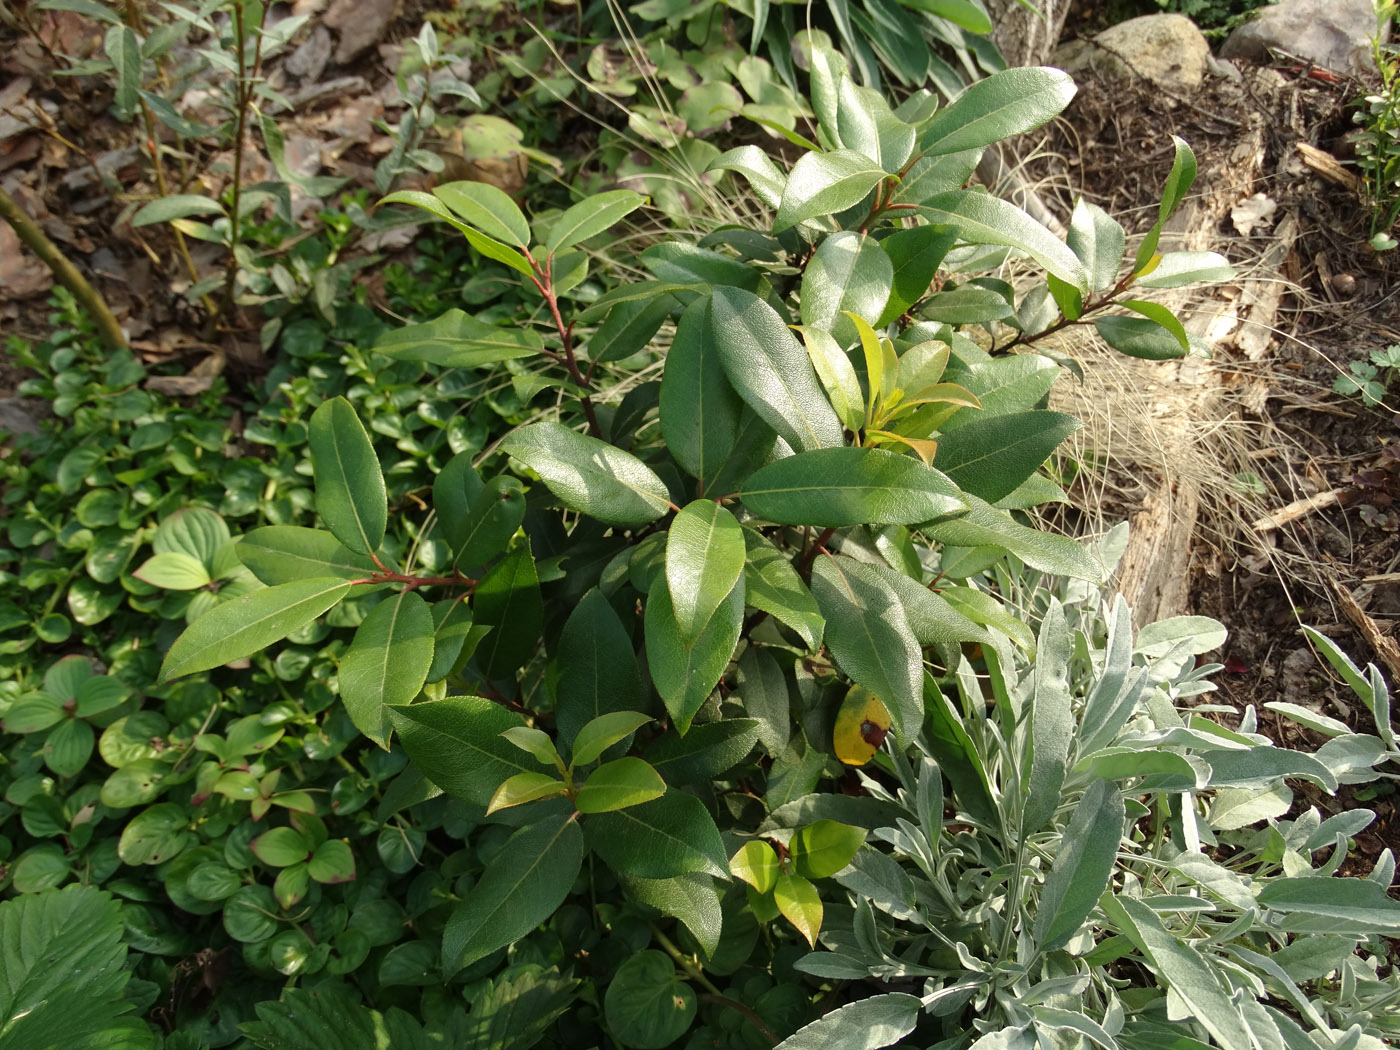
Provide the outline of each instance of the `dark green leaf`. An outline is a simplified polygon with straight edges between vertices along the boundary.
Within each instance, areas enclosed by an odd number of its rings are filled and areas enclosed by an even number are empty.
[[[239,541],[236,548],[239,559],[262,582],[271,586],[317,577],[335,577],[347,580],[364,579],[378,571],[368,556],[354,553],[329,532],[297,526],[265,526],[251,531]]]
[[[580,869],[583,855],[583,838],[573,813],[549,817],[516,831],[498,851],[470,893],[456,905],[443,931],[442,957],[444,970],[451,974],[522,937],[549,917],[564,902]]]
[[[710,500],[696,500],[682,509],[673,520],[668,533],[665,561],[665,573],[673,611],[683,637],[688,641],[698,638],[715,612],[733,589],[744,569],[745,547],[743,533],[737,521],[729,511]]]
[[[759,723],[756,719],[726,719],[722,721],[693,725],[685,735],[667,734],[657,739],[644,753],[652,765],[670,784],[688,784],[718,779],[750,755],[758,739]]]
[[[968,495],[969,512],[964,515],[924,526],[921,531],[929,538],[943,544],[960,547],[999,546],[1018,557],[1028,565],[1046,572],[1092,581],[1100,580],[1103,572],[1082,545],[1071,539],[1020,525],[1005,512],[997,510],[974,496]]]
[[[694,872],[706,873],[728,880],[727,856],[713,819],[700,801],[692,795],[673,789],[661,797],[628,809],[589,816],[585,828],[590,846],[604,861],[620,873],[644,878],[663,879]]]
[[[528,249],[530,234],[528,221],[510,196],[496,187],[483,182],[457,181],[437,186],[433,191],[434,195],[470,225],[491,237],[524,251]]]
[[[745,529],[743,534],[747,555],[744,573],[746,603],[771,615],[798,633],[811,651],[815,651],[820,645],[824,627],[824,622],[815,600],[787,557],[768,540],[752,529]]]
[[[387,500],[384,480],[372,443],[348,401],[339,397],[324,402],[313,414],[308,437],[315,477],[317,511],[335,536],[356,554],[370,555],[376,551],[383,539],[387,522]]]
[[[931,285],[944,258],[956,239],[954,233],[931,226],[918,226],[913,228],[897,230],[881,241],[880,246],[890,258],[893,267],[890,297],[873,326],[880,330],[897,319],[929,294]]]
[[[1101,208],[1081,198],[1076,202],[1066,243],[1082,262],[1089,276],[1090,290],[1102,292],[1114,285],[1125,254],[1126,236],[1122,226]]]
[[[992,794],[985,769],[960,719],[934,679],[925,672],[923,683],[923,697],[926,713],[925,730],[930,753],[950,783],[960,809],[988,829],[999,829],[1001,825],[1000,811]]]
[[[514,774],[538,771],[538,765],[528,756],[499,735],[509,728],[525,725],[522,718],[505,707],[480,697],[461,696],[389,710],[390,718],[410,759],[438,787],[462,800],[483,807],[488,804],[498,784]]]
[[[260,651],[309,623],[339,601],[352,587],[346,580],[330,577],[314,577],[255,591],[217,605],[194,622],[179,637],[166,655],[159,675],[162,681],[213,668]]]
[[[641,710],[644,701],[640,671],[631,640],[616,612],[596,587],[588,591],[570,615],[559,638],[556,655],[559,678],[556,702],[556,716],[559,733],[563,740],[573,740],[584,725],[601,715],[612,712]]]
[[[646,652],[653,682],[679,732],[684,733],[727,667],[739,639],[744,603],[743,579],[738,580],[697,637],[690,639],[683,634],[674,613],[666,580],[658,575],[649,593],[645,610]]]
[[[452,309],[430,321],[390,328],[375,343],[373,348],[376,352],[397,360],[419,361],[447,367],[477,368],[506,361],[534,356],[543,348],[543,341],[538,334],[526,328],[501,326],[478,321],[459,309]]]
[[[840,527],[861,524],[914,524],[961,514],[966,507],[959,491],[940,471],[925,466],[918,460],[886,450],[855,447],[836,447],[801,453],[772,463],[749,476],[739,494],[746,507],[756,515],[783,524]]]
[[[604,998],[604,1015],[610,1032],[622,1046],[639,1050],[659,1050],[676,1041],[688,1029],[696,1014],[697,1007],[695,993],[677,974],[675,965],[667,954],[650,948],[630,956],[614,973]]]
[[[1062,70],[1045,67],[1008,69],[972,83],[934,117],[921,136],[920,149],[930,155],[953,153],[986,146],[1043,125],[1061,112],[1074,96],[1076,89],[1073,78]]]
[[[476,660],[491,678],[498,679],[511,675],[528,661],[539,644],[543,622],[543,606],[536,567],[528,542],[523,542],[495,564],[477,586],[473,599],[474,620],[477,625],[494,628],[477,648]]]
[[[807,355],[780,316],[767,302],[742,289],[726,287],[713,290],[705,336],[716,348],[726,377],[737,394],[775,431],[797,451],[842,445],[842,426],[820,386]]]
[[[893,262],[880,243],[861,233],[843,231],[824,238],[804,271],[800,292],[801,317],[803,324],[828,330],[842,345],[853,342],[857,335],[854,325],[842,312],[851,311],[872,324],[881,316],[889,299],[893,281]]]
[[[995,502],[1012,492],[1038,469],[1060,444],[1083,424],[1074,417],[1057,412],[1035,410],[1027,412],[980,417],[939,439],[936,459],[939,469],[965,491],[989,502]]]
[[[528,465],[566,506],[604,522],[616,524],[643,524],[657,519],[671,507],[666,486],[652,470],[635,457],[597,439],[583,435],[552,421],[529,425],[509,435],[500,445],[504,451]]]
[[[562,249],[582,242],[606,230],[648,201],[645,196],[630,190],[615,190],[593,195],[571,206],[551,226],[545,245],[546,255],[553,256]]]
[[[1088,278],[1085,269],[1073,252],[1045,228],[1020,209],[985,192],[969,191],[952,191],[930,197],[917,209],[930,223],[950,230],[969,243],[983,245],[1005,245],[1023,251],[1051,273],[1082,291],[1087,289]]]
[[[1168,360],[1184,357],[1189,351],[1189,344],[1185,349],[1173,333],[1155,321],[1142,317],[1130,317],[1119,315],[1106,315],[1094,321],[1096,332],[1109,346],[1128,356],[1149,360]]]
[[[434,627],[431,610],[416,591],[400,591],[374,606],[359,627],[339,666],[340,694],[353,723],[367,737],[386,749],[392,728],[384,705],[406,705],[416,698],[423,686],[432,663],[434,647]]]
[[[683,923],[706,954],[712,957],[719,945],[722,917],[720,901],[711,876],[696,871],[664,879],[647,879],[623,875],[619,879],[629,896]]]
[[[808,220],[838,213],[860,202],[887,174],[874,160],[850,150],[838,150],[827,153],[806,153],[794,165],[784,187],[773,229],[776,233]]]

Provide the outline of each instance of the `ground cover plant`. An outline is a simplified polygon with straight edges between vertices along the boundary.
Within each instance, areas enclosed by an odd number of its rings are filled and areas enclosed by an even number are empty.
[[[1332,879],[1365,815],[1286,819],[1290,777],[1326,792],[1373,776],[1394,743],[1349,739],[1314,757],[1275,747],[1252,720],[1230,729],[1182,707],[1206,692],[1219,626],[1193,617],[1132,632],[1124,606],[1100,607],[1095,582],[1112,569],[1121,534],[1085,546],[1034,529],[1033,507],[1063,496],[1041,466],[1076,422],[1042,404],[1070,360],[1036,353],[1043,336],[1089,324],[1122,351],[1153,359],[1187,353],[1191,337],[1142,291],[1228,276],[1219,256],[1156,252],[1161,227],[1191,187],[1195,157],[1178,142],[1155,228],[1133,255],[1114,220],[1082,204],[1066,245],[990,194],[963,189],[982,147],[1054,116],[1073,89],[1062,73],[1021,69],[981,83],[944,108],[921,94],[895,108],[851,78],[840,55],[817,45],[809,55],[816,144],[780,162],[750,146],[712,155],[710,177],[745,181],[767,212],[704,237],[662,236],[640,256],[647,275],[620,282],[599,245],[649,203],[630,189],[584,192],[572,207],[525,212],[502,191],[469,181],[388,196],[437,216],[476,254],[479,306],[390,328],[357,303],[288,302],[276,332],[285,355],[243,437],[258,449],[140,516],[127,507],[116,621],[159,620],[160,640],[116,661],[115,631],[82,631],[86,648],[47,668],[17,661],[5,700],[8,876],[20,896],[0,906],[8,989],[0,1023],[13,1045],[51,1046],[57,1004],[83,997],[70,1045],[465,1046],[1017,1046],[1043,1040],[1180,1046],[1182,1003],[1195,1015],[1190,1045],[1375,1045],[1396,992],[1379,935],[1396,931],[1389,856],[1365,879]],[[135,379],[95,357],[44,346],[34,358],[92,429]],[[39,530],[62,517],[61,492],[24,514],[34,591],[61,582]],[[133,452],[120,427],[82,482],[106,490]],[[61,952],[97,960],[88,974],[64,984],[46,960]],[[1012,284],[1003,265],[1014,252],[1050,276]],[[1380,677],[1351,668],[1375,713],[1384,709]],[[400,298],[429,306],[437,294],[399,275]],[[74,438],[54,428],[44,453],[62,464]],[[73,527],[59,545],[69,556],[91,541]],[[41,960],[21,927],[57,946]],[[62,626],[23,609],[24,630]]]

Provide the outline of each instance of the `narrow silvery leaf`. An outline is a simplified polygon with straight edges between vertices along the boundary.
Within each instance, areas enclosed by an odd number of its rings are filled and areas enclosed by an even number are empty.
[[[779,1044],[775,1050],[831,1050],[834,1046],[846,1050],[876,1050],[893,1045],[914,1030],[921,1008],[920,998],[903,993],[887,993],[866,998],[835,1009],[802,1028]]]
[[[1033,679],[1033,698],[1031,708],[1032,765],[1027,782],[1027,792],[1020,831],[1022,839],[1043,827],[1058,807],[1074,730],[1068,674],[1072,650],[1072,641],[1061,603],[1052,597],[1039,633]]]
[[[1110,880],[1123,828],[1125,805],[1116,784],[1106,779],[1096,779],[1075,808],[1073,817],[1063,836],[1042,892],[1033,933],[1041,951],[1052,951],[1064,946],[1088,918]]]
[[[1222,981],[1201,952],[1185,944],[1165,928],[1160,918],[1143,902],[1133,898],[1109,895],[1102,899],[1108,917],[1145,957],[1159,978],[1181,999],[1192,1017],[1206,1029],[1223,1050],[1250,1050],[1252,1045],[1242,1016]]]

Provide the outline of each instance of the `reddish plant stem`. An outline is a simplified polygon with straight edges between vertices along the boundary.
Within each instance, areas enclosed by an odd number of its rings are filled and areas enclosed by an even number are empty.
[[[602,439],[602,433],[589,392],[592,369],[586,377],[580,370],[574,348],[571,323],[566,325],[562,318],[558,303],[558,298],[553,289],[551,268],[552,260],[547,259],[538,277],[532,274],[531,279],[543,297],[549,309],[563,346],[562,362],[580,389],[579,397],[587,420],[590,434],[596,438]],[[556,360],[560,361],[560,355],[545,351]]]
[[[836,531],[834,526],[825,529],[819,536],[815,542],[804,551],[796,568],[798,572],[804,579],[808,577],[813,562],[817,554],[825,552],[825,545]]]

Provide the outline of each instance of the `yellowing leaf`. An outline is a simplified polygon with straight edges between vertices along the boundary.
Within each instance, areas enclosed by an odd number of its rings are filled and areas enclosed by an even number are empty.
[[[859,686],[853,686],[843,701],[835,719],[833,734],[833,752],[844,764],[861,767],[869,762],[878,750],[891,726],[891,716],[885,705],[878,697]]]

